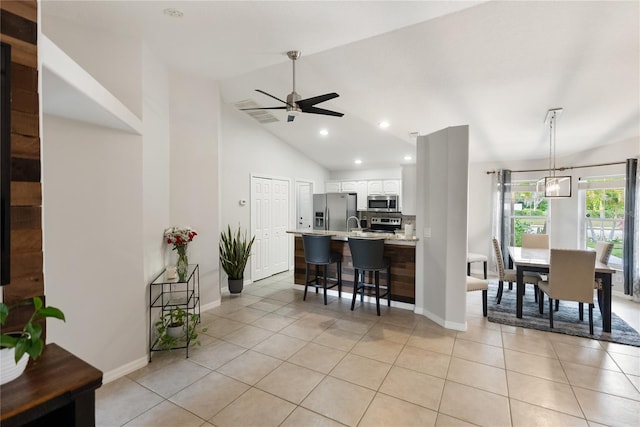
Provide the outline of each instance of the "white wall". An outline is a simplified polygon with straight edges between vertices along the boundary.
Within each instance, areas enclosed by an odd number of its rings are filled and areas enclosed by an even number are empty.
[[[45,292],[49,303],[64,310],[68,322],[48,322],[48,342],[56,342],[104,372],[104,381],[108,382],[146,364],[148,359],[148,284],[164,269],[167,247],[163,239],[163,230],[170,225],[191,225],[200,233],[190,246],[190,262],[200,264],[200,288],[202,305],[215,304],[219,299],[217,243],[219,232],[218,150],[220,119],[220,97],[217,83],[197,77],[171,74],[138,39],[122,37],[71,25],[62,20],[43,17],[47,35],[79,64],[87,67],[104,86],[142,117],[142,136],[48,115],[43,117],[43,223]]]
[[[48,322],[48,342],[55,342],[103,371],[116,369],[146,355],[146,313],[144,301],[144,280],[142,256],[143,237],[142,158],[142,137],[44,114],[42,139],[43,185],[43,221],[45,293],[48,303],[63,309],[67,322]]]
[[[328,171],[301,153],[260,127],[256,121],[245,114],[238,111],[229,105],[222,104],[220,159],[220,174],[221,190],[220,195],[221,217],[221,227],[225,229],[228,224],[234,227],[239,223],[242,228],[250,230],[250,205],[240,206],[239,199],[251,200],[250,189],[250,175],[256,175],[289,179],[291,208],[290,215],[290,229],[295,229],[295,179],[314,182],[314,192],[324,192],[324,183],[328,178]]]
[[[171,141],[170,160],[171,182],[170,186],[171,202],[170,213],[171,225],[190,226],[199,233],[189,246],[189,263],[199,263],[200,273],[200,289],[202,306],[220,300],[219,285],[218,240],[219,236],[219,198],[218,149],[220,126],[220,99],[218,83],[191,75],[172,74],[170,78],[171,87],[170,92]]]
[[[416,295],[415,312],[426,316],[444,327],[460,330],[466,330],[466,286],[467,216],[467,186],[469,126],[458,126],[444,129],[426,136],[419,136],[417,142],[416,170],[418,182],[425,183],[417,188],[416,201],[417,205],[416,224],[416,234],[419,239],[416,245]]]
[[[142,110],[142,56],[140,52],[140,39],[137,35],[124,33],[115,28],[111,31],[100,31],[88,21],[86,26],[80,26],[75,22],[47,13],[49,7],[55,8],[55,2],[40,1],[39,6],[42,16],[41,24],[42,32],[59,46],[83,68],[96,79],[136,115],[141,118]]]
[[[144,244],[142,251],[144,258],[144,283],[150,283],[165,267],[165,260],[166,244],[163,239],[162,230],[171,224],[169,208],[170,204],[170,146],[169,75],[165,67],[161,65],[147,48],[143,47],[142,51],[143,59],[143,135],[143,225]]]

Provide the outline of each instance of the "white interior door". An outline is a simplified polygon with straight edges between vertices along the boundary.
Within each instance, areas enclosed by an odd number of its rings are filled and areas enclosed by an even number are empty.
[[[313,194],[313,188],[311,182],[296,181],[296,229],[301,230],[308,230],[312,229]]]
[[[252,248],[251,265],[252,266],[251,277],[253,281],[262,279],[271,275],[271,263],[270,256],[271,252],[270,248],[271,244],[271,215],[272,211],[271,204],[271,187],[272,183],[270,179],[252,177],[251,208],[252,206],[252,234],[256,237]]]
[[[289,181],[273,179],[271,196],[272,204],[272,256],[272,262],[271,275],[288,270],[289,245],[290,237],[286,232],[289,226]]]
[[[252,191],[251,195],[252,217],[252,232],[255,237],[253,248],[251,277],[253,281],[259,280],[289,269],[289,264],[291,236],[285,232],[289,229],[290,194],[289,180],[284,180],[256,177],[252,177]]]

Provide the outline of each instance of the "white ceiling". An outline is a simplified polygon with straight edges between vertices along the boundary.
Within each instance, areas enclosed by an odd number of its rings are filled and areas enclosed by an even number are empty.
[[[403,157],[416,151],[411,132],[426,134],[448,126],[470,125],[470,160],[476,162],[547,158],[549,147],[548,129],[543,122],[548,108],[565,108],[557,123],[557,150],[558,156],[640,137],[640,3],[636,1],[553,2],[373,1],[334,2],[320,1],[232,1],[45,1],[41,5],[44,20],[49,13],[106,29],[143,36],[149,46],[169,67],[219,80],[224,103],[232,104],[250,98],[264,107],[280,106],[279,102],[254,91],[259,88],[284,100],[292,88],[291,63],[285,53],[289,50],[303,51],[296,65],[296,91],[304,98],[335,91],[340,97],[317,106],[345,113],[343,118],[304,114],[287,124],[284,110],[273,111],[281,121],[260,126],[332,170],[352,170],[355,157],[363,160],[362,168],[396,167],[405,162]],[[162,13],[169,6],[185,13],[176,19]],[[376,125],[385,118],[392,125],[383,131]],[[322,127],[330,132],[325,138],[318,134]]]

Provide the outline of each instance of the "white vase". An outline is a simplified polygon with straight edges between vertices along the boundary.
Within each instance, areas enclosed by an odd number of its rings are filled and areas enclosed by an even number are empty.
[[[181,338],[186,335],[185,334],[185,325],[181,325],[177,326],[168,326],[166,331],[168,336],[169,336],[173,338]]]
[[[25,352],[17,364],[15,361],[15,348],[2,348],[0,351],[0,384],[5,384],[19,377],[24,372],[30,356]]]

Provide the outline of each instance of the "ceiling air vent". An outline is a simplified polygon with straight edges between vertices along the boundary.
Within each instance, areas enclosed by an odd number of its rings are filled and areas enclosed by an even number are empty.
[[[250,116],[262,124],[271,123],[279,121],[275,116],[268,111],[259,109],[253,110],[245,110],[251,108],[261,108],[263,107],[252,100],[248,99],[237,102],[233,105],[240,110],[245,109],[243,112]]]

